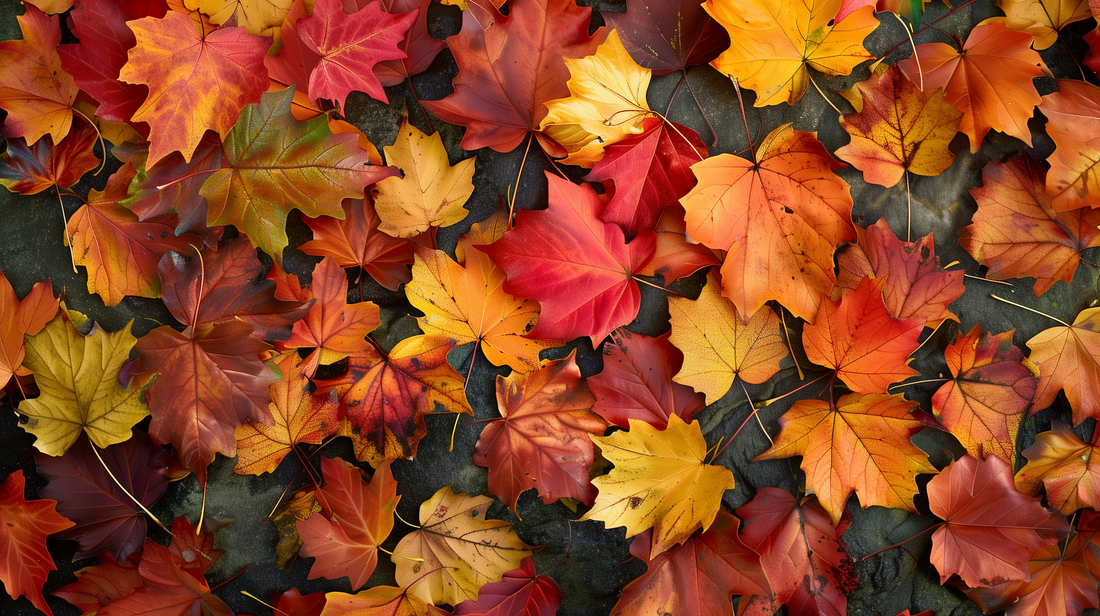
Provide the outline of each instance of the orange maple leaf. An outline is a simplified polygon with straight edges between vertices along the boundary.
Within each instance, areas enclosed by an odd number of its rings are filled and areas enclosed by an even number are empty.
[[[25,14],[17,17],[23,38],[0,42],[0,109],[7,110],[7,116],[0,127],[0,133],[5,137],[25,137],[28,144],[34,144],[44,135],[50,135],[54,144],[60,143],[70,130],[72,118],[72,108],[79,91],[72,77],[64,71],[56,49],[61,37],[59,20],[47,16],[33,6],[27,6]]]
[[[1097,439],[1100,435],[1095,429],[1091,443],[1087,443],[1061,422],[1053,421],[1051,430],[1037,434],[1034,444],[1021,453],[1029,462],[1016,474],[1015,483],[1019,491],[1036,496],[1040,486],[1045,487],[1048,502],[1067,516],[1080,509],[1100,507],[1100,453]]]
[[[838,244],[856,239],[851,219],[852,202],[848,184],[833,172],[841,167],[812,133],[794,130],[789,123],[774,129],[759,145],[752,161],[724,153],[692,165],[699,184],[680,200],[684,208],[687,233],[694,240],[716,249],[729,250],[722,267],[723,294],[732,300],[743,320],[756,313],[767,300],[776,299],[794,314],[811,321],[816,317],[822,295],[830,291],[836,281],[833,269],[833,254]]]
[[[1100,418],[1100,308],[1090,308],[1080,312],[1072,325],[1066,324],[1045,330],[1028,340],[1027,344],[1031,351],[1028,359],[1039,367],[1040,377],[1032,407],[1034,413],[1053,404],[1059,390],[1064,390],[1072,410],[1074,424],[1078,424],[1088,417]]]
[[[1057,146],[1047,159],[1051,166],[1046,178],[1046,186],[1054,209],[1062,212],[1084,207],[1100,208],[1100,181],[1097,177],[1097,167],[1100,163],[1100,138],[1096,137],[1100,124],[1100,88],[1082,81],[1070,80],[1058,80],[1058,91],[1044,96],[1040,108],[1048,120],[1046,131]]]

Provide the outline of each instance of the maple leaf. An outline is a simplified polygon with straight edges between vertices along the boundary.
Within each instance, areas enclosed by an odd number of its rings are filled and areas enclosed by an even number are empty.
[[[353,590],[364,586],[376,567],[379,546],[390,534],[394,521],[393,514],[400,498],[396,493],[397,485],[387,462],[377,468],[369,483],[364,480],[360,471],[339,458],[322,458],[321,466],[325,484],[318,489],[316,497],[325,509],[323,513],[315,513],[307,519],[298,521],[297,528],[303,542],[302,555],[316,558],[308,579],[321,578],[335,579],[348,576]]]
[[[538,323],[531,333],[533,337],[570,339],[589,335],[596,347],[613,329],[634,320],[640,306],[640,291],[632,276],[651,258],[655,238],[651,233],[640,234],[628,245],[619,226],[599,221],[602,202],[589,185],[577,185],[547,173],[550,206],[544,211],[517,211],[515,226],[498,241],[482,248],[508,275],[503,289],[515,297],[537,299],[542,309]]]
[[[498,375],[496,382],[496,398],[502,421],[492,421],[482,429],[473,458],[474,464],[489,468],[488,489],[515,512],[518,499],[525,490],[535,488],[545,505],[562,498],[571,498],[590,505],[597,492],[589,480],[588,470],[594,459],[594,449],[588,435],[602,436],[607,424],[591,410],[595,399],[584,382],[573,351],[565,360],[547,362],[541,370],[525,373],[516,372],[507,377]]]
[[[277,601],[274,601],[274,608],[286,614],[294,614],[294,616],[321,616],[326,604],[326,598],[325,593],[320,591],[303,595],[295,587],[280,594]]]
[[[162,299],[173,316],[192,331],[201,325],[235,321],[249,324],[257,336],[265,340],[281,340],[290,337],[293,324],[302,318],[310,308],[310,303],[280,300],[275,296],[276,282],[269,280],[259,280],[263,267],[246,237],[239,237],[213,249],[204,248],[197,257],[185,258],[175,253],[167,253],[159,261],[157,271],[164,286]]]
[[[61,37],[59,21],[43,14],[38,8],[27,6],[24,14],[17,17],[22,39],[0,41],[0,108],[8,113],[0,127],[0,134],[7,138],[24,137],[28,144],[33,144],[45,135],[50,135],[53,143],[58,144],[69,133],[72,120],[72,107],[79,91],[72,77],[63,69],[56,49]]]
[[[446,485],[420,506],[420,528],[404,536],[394,550],[395,578],[398,584],[406,588],[409,596],[431,605],[444,603],[456,605],[468,599],[477,600],[481,588],[486,584],[502,580],[506,573],[519,567],[522,560],[533,553],[533,549],[518,538],[509,522],[485,519],[487,508],[493,501],[490,497],[456,494]]]
[[[361,91],[382,102],[389,102],[373,70],[377,62],[405,58],[406,54],[398,45],[405,41],[407,31],[416,19],[416,11],[399,16],[384,12],[381,3],[370,3],[350,15],[345,14],[340,0],[317,0],[311,16],[298,22],[297,29],[305,46],[319,57],[310,75],[308,89],[310,99],[332,99],[338,102],[341,109],[346,109],[346,97],[353,91]]]
[[[536,575],[536,570],[531,558],[527,557],[522,560],[519,568],[505,573],[501,581],[486,584],[480,589],[477,601],[467,600],[456,606],[454,612],[448,612],[432,606],[428,608],[428,616],[446,616],[452,613],[456,616],[553,616],[557,614],[563,595],[553,578],[545,575]]]
[[[851,513],[845,512],[836,526],[822,508],[810,498],[798,500],[788,492],[774,487],[761,486],[752,501],[737,510],[737,514],[744,522],[740,536],[745,545],[759,554],[761,565],[771,585],[772,596],[759,595],[742,596],[738,613],[749,616],[770,616],[783,603],[790,614],[819,614],[827,616],[844,616],[847,612],[847,593],[860,586],[854,572],[854,565],[841,538],[851,521]]]
[[[439,101],[423,101],[424,107],[443,120],[467,127],[459,145],[467,151],[486,147],[504,153],[514,149],[532,132],[548,152],[556,153],[560,148],[537,132],[546,114],[545,101],[568,96],[566,58],[580,58],[593,54],[602,37],[588,34],[591,10],[568,0],[526,0],[510,5],[508,15],[481,3],[475,4],[475,9],[464,12],[461,32],[446,41],[460,70],[453,82],[455,93]]]
[[[911,443],[910,438],[924,426],[910,413],[919,406],[898,395],[872,394],[846,394],[834,403],[820,400],[799,400],[780,418],[781,432],[770,448],[753,460],[779,459],[798,455],[803,457],[801,468],[805,471],[807,489],[814,493],[835,525],[839,523],[850,495],[855,491],[862,507],[879,506],[916,511],[912,498],[917,494],[916,475],[936,472],[924,452]]]
[[[169,214],[139,220],[137,215],[118,203],[127,198],[127,190],[134,176],[134,168],[127,166],[111,176],[104,191],[90,189],[87,201],[69,220],[67,229],[71,242],[74,262],[88,269],[88,293],[99,293],[106,305],[115,307],[125,296],[160,297],[161,282],[157,270],[157,264],[166,252],[171,250],[181,254],[191,253],[194,245],[201,245],[201,238],[191,234],[176,235],[173,230],[177,226],[178,216]]]
[[[123,144],[112,149],[113,156],[132,165],[137,172],[128,191],[129,197],[122,204],[138,215],[139,219],[147,219],[175,212],[180,218],[176,233],[200,233],[207,229],[208,211],[207,203],[200,191],[208,173],[221,167],[223,154],[221,142],[210,132],[199,144],[188,163],[179,152],[172,152],[153,165],[148,164],[148,144]]]
[[[593,507],[579,520],[599,519],[608,528],[626,526],[628,538],[651,528],[655,529],[648,560],[686,540],[697,530],[710,528],[720,508],[722,493],[734,487],[734,476],[726,467],[704,463],[707,447],[697,420],[687,423],[672,414],[664,431],[636,419],[630,420],[629,430],[616,432],[606,437],[590,437],[600,448],[604,457],[615,465],[609,474],[592,479],[599,492]]]
[[[126,23],[136,37],[136,45],[129,50],[127,63],[120,70],[119,79],[125,83],[147,85],[150,93],[131,119],[149,123],[149,166],[178,150],[188,163],[206,130],[211,130],[224,140],[245,105],[257,102],[269,83],[263,63],[269,44],[266,38],[246,33],[243,28],[233,27],[214,28],[207,23],[201,27],[187,15],[169,10],[162,18],[146,17]]]
[[[1092,443],[1087,443],[1061,422],[1053,421],[1051,430],[1037,435],[1033,444],[1021,453],[1029,461],[1015,476],[1015,485],[1022,493],[1036,495],[1040,486],[1045,487],[1048,502],[1064,514],[1069,515],[1082,508],[1096,509],[1100,502],[1100,457],[1097,453],[1095,429]]]
[[[562,162],[589,168],[602,158],[605,145],[615,143],[643,131],[643,120],[651,114],[646,98],[652,72],[636,64],[622,44],[617,31],[612,30],[593,55],[580,59],[565,59],[571,75],[567,84],[571,96],[546,102],[547,114],[540,124],[540,130],[560,144],[568,153]]]
[[[70,13],[70,25],[80,43],[59,45],[57,49],[63,69],[72,76],[79,88],[100,103],[95,113],[98,117],[113,121],[128,122],[146,98],[148,90],[145,86],[125,83],[118,79],[120,70],[127,62],[129,49],[136,45],[136,37],[126,22],[146,17],[163,18],[167,10],[165,0],[132,0],[125,2],[114,0],[82,0]]]
[[[353,135],[332,135],[323,116],[299,123],[290,113],[293,88],[264,94],[260,103],[246,107],[225,140],[223,166],[206,180],[200,192],[209,201],[209,225],[233,224],[248,235],[253,244],[279,259],[288,242],[285,230],[287,212],[293,207],[310,217],[328,215],[339,217],[343,215],[341,199],[361,197],[366,186],[396,173],[394,168],[371,166],[366,152],[357,146]]]
[[[465,264],[453,262],[443,251],[422,249],[418,251],[413,268],[413,282],[405,287],[405,292],[411,304],[425,314],[416,320],[424,334],[446,334],[458,345],[475,342],[493,365],[507,365],[520,373],[540,369],[539,352],[545,348],[559,345],[563,341],[529,339],[525,335],[537,322],[540,310],[536,301],[529,299],[516,299],[502,289],[506,274],[487,255],[475,247],[490,244],[504,235],[507,214],[502,211],[485,222],[475,223],[470,234],[461,239],[456,253],[465,257]]]
[[[462,160],[453,166],[449,165],[448,156],[438,132],[428,136],[408,122],[408,114],[404,114],[394,145],[384,147],[387,162],[403,171],[404,177],[387,177],[377,182],[374,205],[380,219],[379,230],[394,237],[410,238],[433,227],[446,227],[463,220],[469,212],[463,207],[474,190],[472,179],[475,169],[475,157]]]
[[[303,217],[303,221],[313,231],[313,238],[297,248],[307,254],[317,256],[332,256],[342,268],[359,267],[385,288],[396,291],[400,285],[412,279],[407,265],[414,262],[413,249],[407,240],[392,237],[378,230],[380,220],[369,197],[365,199],[345,199],[343,208],[345,216],[342,220],[328,216],[313,218]]]
[[[857,244],[848,246],[838,255],[839,275],[831,297],[835,300],[858,288],[865,276],[879,279],[882,285],[882,298],[889,313],[897,319],[917,319],[926,327],[936,328],[946,319],[959,320],[947,307],[965,292],[963,270],[945,271],[936,255],[934,237],[930,234],[914,242],[905,242],[896,237],[884,217],[866,229],[856,227]]]
[[[873,57],[863,46],[862,41],[874,31],[878,24],[871,9],[861,9],[834,24],[842,0],[813,1],[809,0],[707,0],[703,7],[730,34],[731,46],[710,63],[720,72],[736,78],[740,84],[758,93],[754,105],[760,107],[785,102],[792,104],[802,97],[811,79],[808,67],[829,76],[848,75],[855,66]]]
[[[781,360],[787,356],[788,350],[780,331],[779,319],[769,307],[762,307],[745,322],[734,304],[721,295],[721,282],[717,273],[712,271],[708,274],[707,283],[696,301],[674,297],[669,298],[672,345],[688,353],[683,366],[673,379],[705,394],[708,405],[723,397],[738,376],[748,383],[761,384],[779,372]],[[717,333],[715,324],[725,324]]]
[[[959,334],[955,343],[945,349],[946,360],[954,379],[940,387],[932,398],[933,409],[946,427],[963,445],[971,456],[994,455],[1011,464],[1015,461],[1017,431],[1034,395],[1037,379],[1018,348],[1011,343],[1014,330],[1000,334],[985,333],[980,325],[976,325],[966,334]]]
[[[662,276],[667,284],[707,267],[721,265],[722,259],[710,248],[690,241],[686,233],[685,214],[684,209],[677,204],[665,207],[657,221],[654,231],[657,237],[655,253],[652,259],[639,273],[643,276]]]
[[[463,378],[447,361],[447,354],[454,346],[449,337],[421,335],[403,339],[385,357],[374,354],[355,356],[349,359],[349,371],[341,377],[317,381],[319,396],[334,389],[340,397],[341,407],[346,410],[347,426],[341,435],[352,436],[355,443],[357,458],[376,467],[384,461],[415,457],[417,445],[426,432],[423,415],[432,412],[437,402],[451,412],[473,414],[465,395]]]
[[[175,560],[170,549],[162,546],[147,538],[138,568],[144,584],[128,595],[113,600],[97,612],[97,616],[182,616],[190,614],[202,614],[206,616],[232,616],[233,612],[221,599],[211,593],[208,585],[201,573],[194,573],[182,567]]]
[[[409,594],[409,588],[379,585],[354,594],[331,592],[325,594],[326,601],[323,616],[363,616],[367,613],[371,616],[423,616],[428,608],[420,598]]]
[[[1040,547],[1055,543],[1069,530],[1065,520],[1060,514],[1045,509],[1037,500],[1021,493],[1015,487],[1010,467],[998,457],[988,457],[983,462],[966,455],[950,464],[928,483],[929,507],[932,513],[945,521],[932,535],[931,561],[940,573],[941,584],[956,574],[970,587],[991,586],[1005,581],[1029,579],[1028,561]]]
[[[1041,57],[1031,47],[1031,35],[1014,32],[999,22],[976,26],[970,33],[961,51],[946,43],[926,43],[916,47],[915,56],[897,63],[902,71],[925,91],[936,88],[944,88],[944,100],[963,113],[959,130],[969,136],[971,153],[976,153],[990,128],[1017,138],[1031,146],[1031,132],[1027,125],[1035,107],[1041,100],[1031,80],[1049,73]]]
[[[389,60],[378,63],[374,68],[374,73],[381,85],[386,87],[398,85],[402,82],[428,69],[440,51],[446,48],[446,43],[431,36],[428,29],[427,19],[432,0],[378,0],[386,12],[397,15],[416,12],[416,16],[398,47],[407,57],[395,60]],[[345,0],[345,11],[350,4],[357,8],[374,0]]]
[[[187,333],[180,333],[168,326],[158,327],[139,339],[135,347],[138,353],[140,370],[146,374],[161,373],[147,393],[152,420],[148,430],[157,442],[172,443],[184,467],[205,478],[205,468],[218,452],[231,457],[237,451],[233,430],[248,418],[268,425],[273,420],[267,406],[270,400],[268,385],[277,379],[258,354],[271,347],[251,334],[253,326],[243,321],[228,321],[221,323],[200,325]]]
[[[631,418],[643,421],[661,429],[666,428],[669,415],[676,413],[686,422],[706,406],[703,396],[687,386],[674,382],[673,376],[682,366],[685,356],[670,342],[668,333],[655,338],[633,333],[622,328],[611,332],[611,340],[603,344],[604,366],[601,372],[587,378],[586,382],[596,399],[591,409],[610,423],[626,429]]]
[[[276,570],[285,570],[291,567],[298,556],[303,543],[297,529],[297,522],[308,518],[323,509],[315,497],[316,489],[311,485],[297,491],[289,498],[284,499],[272,512],[269,518],[275,527],[279,535],[279,539],[275,547],[276,563]]]
[[[979,604],[987,613],[1006,608],[1006,616],[1079,616],[1086,608],[1100,608],[1096,582],[1100,575],[1100,547],[1096,540],[1095,531],[1082,531],[1073,534],[1064,547],[1055,544],[1042,546],[1028,562],[1029,580],[1007,582],[987,588],[966,589],[967,596]]]
[[[841,116],[841,125],[851,137],[851,142],[836,150],[835,155],[861,170],[865,181],[889,187],[896,185],[907,172],[925,176],[937,176],[951,166],[955,156],[947,148],[957,131],[962,114],[943,99],[942,91],[923,92],[903,74],[900,68],[893,66],[881,75],[872,75],[869,80],[856,84],[863,104],[862,112]]]
[[[971,225],[959,231],[959,243],[980,263],[988,267],[987,277],[996,280],[1031,276],[1035,277],[1034,293],[1042,296],[1058,279],[1070,283],[1080,260],[1080,251],[1100,245],[1100,211],[1087,209],[1059,213],[1053,206],[1051,196],[1044,187],[1044,169],[1028,154],[1019,154],[1004,162],[992,161],[983,169],[983,186],[969,191],[979,206]]]
[[[729,45],[729,38],[724,28],[718,25],[702,8],[702,4],[693,0],[670,2],[655,2],[644,0],[627,0],[625,13],[606,11],[601,13],[610,28],[617,30],[622,38],[623,45],[637,63],[659,75],[684,70],[688,67],[709,62]]]
[[[814,363],[837,371],[837,376],[856,393],[886,393],[890,385],[917,374],[916,370],[908,367],[908,356],[918,348],[918,338],[923,325],[916,319],[898,319],[891,316],[881,298],[884,281],[865,277],[855,290],[843,296],[839,302],[824,300],[816,322],[805,327],[803,331],[803,343],[807,358]]]
[[[1090,138],[1100,125],[1100,89],[1082,81],[1058,80],[1058,91],[1044,96],[1040,108],[1048,119],[1046,131],[1057,147],[1048,158],[1051,167],[1046,177],[1046,189],[1051,198],[1050,203],[1055,210],[1063,212],[1083,207],[1100,208],[1100,200],[1096,196],[1100,186],[1096,178],[1096,168],[1100,161],[1100,141]]]
[[[295,322],[289,338],[277,345],[281,350],[312,347],[316,347],[307,358],[304,369],[311,376],[315,373],[319,364],[332,364],[363,349],[365,336],[380,325],[379,307],[371,301],[347,304],[348,282],[345,271],[331,257],[327,257],[314,267],[308,291],[289,281],[290,274],[282,273],[283,287],[291,300],[305,303],[312,299],[314,303],[302,319]],[[277,278],[281,269],[276,266],[268,276]]]
[[[184,6],[191,10],[198,10],[208,16],[211,22],[220,26],[233,19],[236,25],[243,27],[249,34],[278,38],[278,32],[292,4],[291,0],[265,0],[261,2],[245,0],[183,0]]]
[[[104,332],[95,324],[88,336],[83,336],[63,314],[51,320],[37,335],[27,337],[24,366],[31,371],[41,392],[39,397],[20,401],[19,413],[28,419],[22,428],[36,436],[35,448],[46,455],[61,456],[74,443],[82,432],[86,432],[92,442],[101,449],[129,440],[132,426],[149,414],[141,395],[147,383],[139,379],[124,386],[120,381],[120,374],[137,339],[130,332],[132,321],[115,333]]]
[[[5,522],[0,527],[0,539],[5,547],[4,556],[0,561],[0,580],[13,600],[24,595],[36,607],[50,616],[54,616],[41,593],[49,571],[57,570],[53,560],[47,549],[46,536],[72,527],[73,523],[55,512],[55,501],[44,499],[26,501],[24,497],[25,480],[22,469],[16,469],[0,485],[0,515]]]
[[[166,492],[168,485],[166,458],[170,451],[153,446],[146,435],[140,431],[127,441],[107,447],[101,454],[92,450],[93,445],[86,439],[79,439],[63,456],[55,457],[39,454],[35,456],[36,470],[49,480],[49,484],[38,491],[40,496],[57,501],[58,512],[76,525],[58,534],[59,539],[76,539],[80,543],[75,558],[88,558],[103,550],[110,550],[118,561],[123,561],[140,548],[145,538],[147,527],[143,512],[139,512],[134,498],[144,507],[151,507]]]
[[[602,182],[612,195],[601,216],[601,220],[618,224],[630,240],[643,230],[653,229],[664,207],[676,203],[695,185],[695,176],[691,170],[691,165],[707,157],[708,153],[697,133],[689,128],[657,118],[647,117],[642,120],[641,133],[629,135],[616,143],[606,145],[603,156],[593,167],[585,180]]]
[[[1072,325],[1065,324],[1042,331],[1026,342],[1030,350],[1029,361],[1038,367],[1040,376],[1032,406],[1033,413],[1052,405],[1059,390],[1064,390],[1073,412],[1073,420],[1075,425],[1090,417],[1100,418],[1100,339],[1100,308],[1092,308],[1081,311]]]
[[[79,182],[82,176],[101,163],[94,153],[96,131],[89,125],[83,124],[75,131],[71,131],[56,147],[48,134],[29,147],[23,138],[8,139],[6,151],[0,157],[0,161],[6,168],[0,168],[0,184],[11,191],[26,195],[37,194],[51,187],[68,188]]]
[[[320,396],[313,396],[304,369],[304,362],[295,354],[290,354],[279,360],[278,367],[284,378],[268,386],[272,401],[269,407],[275,423],[270,426],[250,420],[237,427],[234,432],[237,450],[237,462],[234,468],[234,473],[258,475],[274,471],[285,457],[300,443],[318,444],[339,429],[338,405],[336,400]]]
[[[1013,30],[1030,34],[1034,38],[1033,48],[1039,50],[1047,49],[1057,41],[1063,26],[1092,17],[1088,0],[997,0],[997,4],[1006,14],[1005,18],[1000,18],[1007,27]]]
[[[128,594],[143,584],[138,568],[141,552],[136,552],[121,563],[116,561],[112,552],[106,551],[96,555],[99,564],[82,568],[74,572],[76,580],[51,593],[77,607],[84,616],[95,613],[113,600]]]
[[[834,286],[833,253],[839,243],[856,239],[851,219],[852,202],[847,184],[833,172],[841,167],[812,133],[794,130],[789,123],[776,128],[758,146],[753,161],[724,153],[691,166],[699,183],[680,201],[686,212],[686,229],[691,239],[716,249],[729,251],[722,266],[723,294],[733,302],[742,318],[755,314],[765,302],[773,298],[797,316],[813,321],[823,294]]]
[[[13,376],[30,374],[29,370],[23,367],[25,354],[24,336],[37,334],[57,313],[59,301],[53,297],[52,286],[49,281],[37,282],[22,301],[19,300],[6,276],[0,271],[0,390],[4,390]]]
[[[738,536],[740,520],[725,511],[720,511],[713,525],[705,532],[694,534],[682,544],[649,559],[649,548],[651,541],[648,531],[635,537],[630,548],[632,556],[646,561],[647,571],[625,587],[611,614],[617,616],[648,613],[655,614],[696,614],[700,616],[734,616],[731,594],[769,596],[771,591],[768,580],[760,565],[760,556],[745,545]]]

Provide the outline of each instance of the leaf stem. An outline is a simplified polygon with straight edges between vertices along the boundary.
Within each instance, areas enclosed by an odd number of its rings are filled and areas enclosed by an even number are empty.
[[[265,602],[261,600],[245,590],[241,590],[240,593],[273,610],[273,612],[287,616],[291,616],[286,612],[281,610],[272,605]]]
[[[1015,302],[990,294],[992,298],[1028,311],[1044,316],[1057,322],[1066,327],[1072,327],[1069,323],[1057,318],[1042,312]]]
[[[785,321],[785,309],[780,306],[780,314],[784,332],[785,338],[799,377],[799,381],[804,380],[804,375],[793,349],[789,330]]]
[[[161,190],[196,176],[208,173],[212,173],[221,170],[220,168],[218,169],[209,169],[196,171],[161,185],[156,186],[157,190]]]
[[[519,169],[516,180],[515,188],[512,193],[509,205],[509,228],[511,228],[513,224],[515,213],[515,201],[521,181],[524,168],[531,144],[534,139],[533,134],[528,134],[528,141]]]
[[[741,113],[751,158],[755,162],[757,162],[754,150],[754,146],[747,122],[747,117],[744,105],[742,92],[737,78],[733,76],[729,76],[732,82],[736,92],[739,103]]]
[[[807,74],[810,82],[829,106],[831,107],[837,112],[838,116],[842,116],[843,114],[839,109],[824,93],[813,78],[808,72]]]

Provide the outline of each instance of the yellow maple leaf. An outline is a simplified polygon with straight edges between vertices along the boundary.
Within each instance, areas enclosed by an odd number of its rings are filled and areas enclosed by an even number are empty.
[[[379,230],[394,237],[409,238],[427,230],[431,226],[442,227],[454,224],[465,218],[469,211],[463,207],[473,191],[472,177],[475,169],[475,156],[451,166],[438,132],[428,136],[408,122],[407,114],[403,114],[401,126],[394,145],[383,147],[387,164],[399,167],[405,175],[401,178],[391,177],[378,181],[375,207],[380,219]]]
[[[671,415],[666,430],[661,430],[643,421],[630,419],[630,430],[616,432],[606,437],[589,436],[601,449],[604,457],[615,466],[610,473],[592,480],[599,493],[592,508],[579,520],[602,520],[607,527],[626,526],[628,538],[654,528],[649,560],[687,539],[698,529],[706,530],[716,518],[724,491],[734,488],[734,475],[727,468],[703,462],[708,449],[697,420],[687,424],[677,415]]]
[[[524,336],[538,323],[539,302],[529,299],[518,299],[504,291],[505,272],[487,256],[473,246],[491,244],[502,236],[506,225],[507,212],[501,210],[490,219],[474,225],[469,235],[463,237],[456,252],[460,260],[456,262],[441,250],[418,250],[412,270],[412,282],[404,288],[411,304],[425,314],[417,320],[424,334],[443,334],[449,336],[458,346],[476,341],[489,361],[495,365],[507,365],[519,372],[529,372],[541,368],[539,354],[543,349],[561,345],[563,341],[551,339],[531,339]]]
[[[444,486],[420,506],[420,529],[403,537],[394,550],[395,578],[400,587],[407,588],[408,596],[434,605],[444,603],[456,605],[468,599],[475,601],[483,584],[502,580],[505,573],[519,567],[523,558],[532,555],[534,550],[516,535],[509,522],[485,519],[487,509],[494,501],[489,497],[453,493],[449,487]]]
[[[613,30],[595,54],[581,59],[564,59],[571,75],[568,85],[571,96],[546,102],[548,113],[540,125],[540,130],[554,139],[570,153],[562,162],[590,168],[603,157],[604,147],[632,135],[643,133],[643,120],[651,114],[646,98],[652,71],[638,65],[629,54],[621,42],[617,31]]]
[[[19,413],[29,418],[22,428],[38,436],[34,446],[41,452],[53,456],[63,455],[84,430],[96,447],[103,448],[128,440],[131,436],[131,427],[150,413],[140,396],[146,384],[131,383],[125,388],[119,384],[119,374],[137,340],[130,332],[132,321],[119,332],[107,333],[94,326],[90,335],[83,336],[63,314],[51,320],[37,335],[26,337],[26,356],[23,365],[32,371],[41,394],[36,398],[20,402]]]
[[[829,76],[849,74],[856,65],[873,57],[863,46],[862,41],[879,25],[871,7],[865,7],[849,15],[835,25],[831,25],[841,6],[843,0],[708,0],[703,6],[710,15],[730,33],[731,46],[711,63],[718,71],[736,78],[742,86],[752,89],[757,94],[756,107],[785,103],[793,104],[803,95],[811,79],[807,66]]]
[[[780,370],[779,362],[788,355],[788,350],[780,331],[779,317],[767,306],[762,307],[745,323],[732,302],[721,294],[721,278],[713,269],[708,275],[707,283],[697,300],[673,297],[669,299],[672,344],[684,352],[684,362],[674,380],[706,395],[708,405],[724,396],[739,375],[743,381],[756,384],[765,382]]]
[[[294,0],[184,0],[184,5],[191,10],[197,10],[208,16],[211,22],[220,26],[235,17],[237,26],[244,27],[246,32],[250,34],[273,37],[277,43],[281,36],[281,27]],[[311,12],[313,2],[306,1],[307,10]]]
[[[1034,50],[1043,50],[1054,44],[1057,40],[1061,29],[1066,25],[1092,17],[1089,0],[997,0],[996,4],[1005,12],[1007,16],[990,18],[982,22],[999,21],[1014,31],[1030,33],[1034,40],[1033,46]]]

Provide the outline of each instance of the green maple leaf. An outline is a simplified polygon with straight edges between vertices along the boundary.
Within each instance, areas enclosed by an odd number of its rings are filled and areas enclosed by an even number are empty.
[[[232,224],[247,235],[255,246],[279,259],[288,242],[285,230],[286,219],[290,210],[296,208],[309,217],[330,216],[341,219],[345,216],[341,205],[343,198],[362,198],[365,187],[383,178],[399,174],[394,167],[371,166],[366,151],[359,147],[355,135],[344,134],[334,135],[329,129],[325,115],[301,123],[291,115],[290,108],[294,90],[288,89],[264,94],[259,104],[247,106],[225,139],[223,167],[206,180],[200,191],[209,204],[208,222],[210,226]]]

